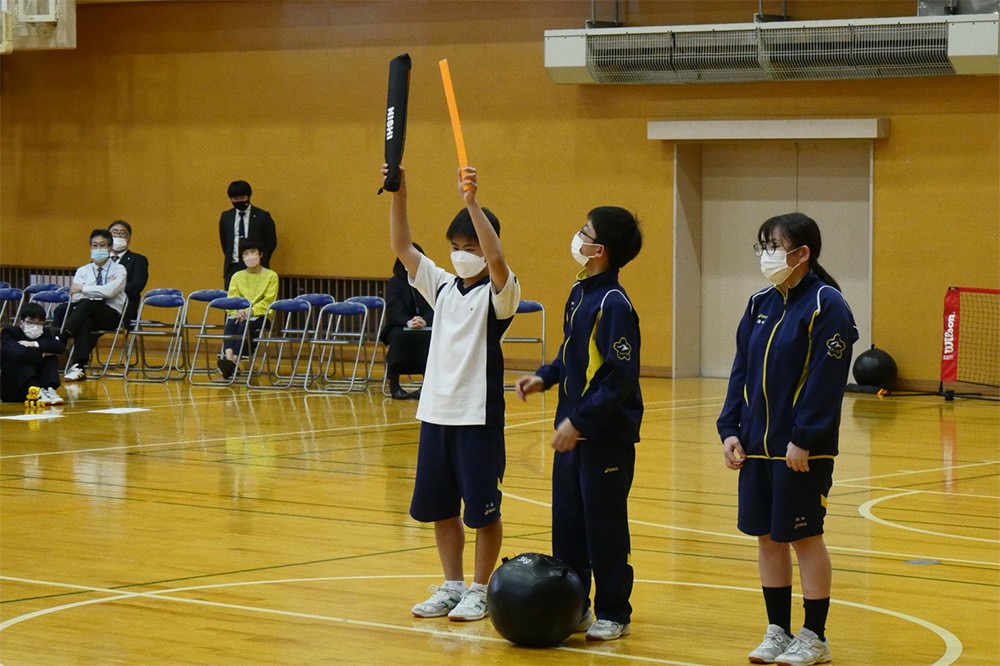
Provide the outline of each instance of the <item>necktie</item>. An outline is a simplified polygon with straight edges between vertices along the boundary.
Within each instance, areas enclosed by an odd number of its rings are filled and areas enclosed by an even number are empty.
[[[114,255],[113,257],[112,255],[112,260],[116,263],[118,263],[120,258],[119,255]]]
[[[239,243],[240,239],[244,237],[244,211],[238,211],[234,233],[234,238],[233,261],[235,263],[240,261]]]
[[[99,266],[97,269],[96,280],[96,285],[103,285],[103,266]]]

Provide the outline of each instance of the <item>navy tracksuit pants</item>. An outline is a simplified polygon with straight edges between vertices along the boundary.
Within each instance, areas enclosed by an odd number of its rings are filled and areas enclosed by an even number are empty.
[[[552,525],[553,555],[574,569],[580,578],[589,599],[592,574],[595,586],[594,609],[597,619],[606,619],[621,623],[629,623],[632,609],[629,600],[633,584],[633,571],[629,562],[630,542],[627,508],[627,500],[634,473],[635,443],[601,443],[582,439],[572,451],[555,453],[552,477]]]

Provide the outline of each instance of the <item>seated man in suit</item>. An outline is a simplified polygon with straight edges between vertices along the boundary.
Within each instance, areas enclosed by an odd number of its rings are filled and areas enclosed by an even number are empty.
[[[112,262],[118,263],[125,268],[127,276],[125,290],[128,299],[125,316],[125,325],[128,330],[134,330],[134,323],[141,300],[141,295],[148,281],[148,261],[146,257],[132,251],[129,246],[132,234],[132,226],[124,220],[117,220],[108,227],[113,239],[110,258]],[[67,305],[61,303],[54,311],[53,320],[58,327],[63,322]]]
[[[108,227],[113,237],[113,245],[111,253],[111,260],[120,264],[125,268],[127,276],[125,290],[128,300],[125,316],[126,327],[130,330],[134,330],[134,323],[141,300],[141,295],[148,281],[148,261],[146,257],[131,250],[129,246],[132,234],[132,226],[124,220],[117,220]]]
[[[110,251],[114,241],[111,232],[106,229],[94,229],[90,236],[90,246],[91,262],[77,269],[70,288],[71,305],[60,337],[64,342],[70,338],[74,339],[71,366],[63,376],[68,381],[78,381],[86,378],[84,367],[88,361],[97,337],[92,335],[92,331],[109,330],[117,328],[126,300],[125,288],[127,276],[124,267],[110,260]]]
[[[250,205],[252,190],[248,182],[241,180],[230,183],[227,193],[233,207],[223,212],[220,217],[219,228],[220,242],[225,259],[224,266],[224,275],[225,287],[228,291],[232,275],[246,267],[242,260],[239,246],[241,239],[251,239],[258,243],[262,249],[262,266],[269,269],[269,264],[277,245],[275,224],[269,212]]]
[[[434,312],[422,295],[409,284],[406,269],[398,258],[393,266],[393,277],[388,281],[385,294],[386,319],[380,340],[388,346],[386,362],[390,394],[393,399],[419,399],[419,390],[410,393],[400,387],[400,374],[416,374],[423,375],[426,367]],[[423,254],[422,248],[414,242],[414,247]]]

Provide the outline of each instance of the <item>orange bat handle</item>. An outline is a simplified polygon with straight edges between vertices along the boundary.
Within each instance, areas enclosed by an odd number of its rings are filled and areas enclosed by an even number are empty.
[[[439,63],[444,90],[450,116],[460,168],[468,166],[468,162],[464,140],[454,91],[447,59],[443,59]]]

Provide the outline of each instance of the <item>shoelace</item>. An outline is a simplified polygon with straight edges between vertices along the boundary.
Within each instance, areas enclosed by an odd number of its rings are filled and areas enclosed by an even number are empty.
[[[807,654],[810,650],[809,646],[808,646],[797,638],[795,638],[785,651],[786,654]]]

